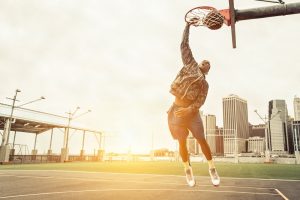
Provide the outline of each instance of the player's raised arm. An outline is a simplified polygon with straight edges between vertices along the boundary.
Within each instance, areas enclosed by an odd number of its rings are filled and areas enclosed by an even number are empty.
[[[186,27],[185,27],[181,44],[181,54],[182,60],[184,65],[188,65],[193,62],[196,62],[194,58],[191,50],[189,44],[189,33],[190,25],[192,24],[186,23]]]

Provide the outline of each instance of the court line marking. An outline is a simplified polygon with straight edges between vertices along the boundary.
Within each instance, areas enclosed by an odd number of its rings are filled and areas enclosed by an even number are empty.
[[[0,171],[21,171],[28,172],[33,171],[48,172],[46,171],[53,172],[60,172],[75,173],[73,172],[80,173],[87,173],[106,174],[125,175],[131,175],[144,176],[142,175],[149,176],[163,176],[180,177],[184,177],[186,176],[180,175],[161,174],[150,174],[144,173],[146,174],[131,173],[127,173],[109,172],[97,172],[83,171],[79,171],[73,170],[75,171],[69,170],[29,170],[31,169],[25,170],[7,170],[5,169],[1,170],[0,168]],[[300,180],[288,179],[270,179],[252,178],[246,178],[228,177],[221,177],[221,179],[236,179],[249,180],[253,180],[272,181],[279,181],[296,182],[300,182]],[[207,178],[209,176],[194,176],[197,177],[205,177]]]
[[[169,185],[186,186],[186,184],[175,183],[171,182],[163,182],[143,181],[132,181],[128,180],[112,179],[105,179],[101,178],[97,179],[93,178],[89,178],[71,177],[65,177],[45,176],[38,176],[20,175],[0,175],[0,177],[8,177],[27,178],[47,179],[52,179],[59,180],[57,179],[66,180],[80,180],[84,181],[101,182],[113,182],[115,181],[127,183],[139,183],[154,184]],[[262,187],[256,188],[258,187],[242,186],[244,187],[238,186],[231,186],[221,185],[220,188],[234,188],[247,189],[266,190],[274,190],[277,188],[270,188]],[[209,185],[202,184],[200,185],[197,184],[197,186],[212,186],[211,184]]]
[[[48,195],[62,194],[73,193],[92,192],[103,192],[122,191],[126,191],[124,192],[131,191],[160,191],[187,192],[203,192],[222,193],[227,193],[246,194],[265,195],[276,196],[280,196],[279,194],[267,193],[260,193],[246,192],[226,191],[205,190],[191,190],[185,189],[181,190],[175,189],[99,189],[97,190],[74,190],[57,192],[53,192],[37,193],[33,193],[17,195],[4,196],[0,197],[0,199],[18,198],[21,197],[37,196]]]
[[[274,190],[285,200],[289,200],[284,194],[277,189]]]

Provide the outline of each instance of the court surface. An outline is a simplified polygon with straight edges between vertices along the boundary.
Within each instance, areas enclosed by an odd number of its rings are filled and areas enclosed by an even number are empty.
[[[218,199],[242,200],[263,199],[273,200],[288,199],[298,199],[300,195],[300,181],[286,180],[254,179],[226,178],[221,178],[221,185],[217,187],[212,186],[208,177],[196,176],[197,185],[191,188],[186,185],[184,176],[164,175],[138,174],[112,173],[69,171],[23,170],[0,170],[0,199],[18,199],[27,200],[44,199],[48,200],[57,199],[70,199],[74,200],[78,199],[125,200],[132,200],[136,199],[151,200],[157,199],[170,200],[175,200]]]

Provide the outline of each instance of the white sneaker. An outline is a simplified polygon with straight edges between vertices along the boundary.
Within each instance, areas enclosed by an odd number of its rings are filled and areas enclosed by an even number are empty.
[[[209,169],[209,173],[211,178],[212,183],[214,186],[218,186],[220,183],[220,178],[215,168],[211,168],[213,169]]]
[[[194,187],[196,184],[193,174],[192,168],[190,165],[186,170],[185,168],[186,179],[187,183],[190,187]]]

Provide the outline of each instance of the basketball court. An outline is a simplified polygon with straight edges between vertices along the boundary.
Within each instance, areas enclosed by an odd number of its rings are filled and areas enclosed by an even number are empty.
[[[197,185],[191,188],[186,185],[184,176],[141,174],[109,173],[90,172],[68,171],[19,170],[0,170],[0,199],[74,199],[99,199],[103,200],[108,199],[112,200],[119,199],[146,199],[144,200],[165,199],[175,200],[184,199],[246,199],[270,199],[274,200],[287,199],[297,199],[300,194],[300,181],[286,180],[223,178],[219,187],[214,187],[210,182],[209,177],[196,176]]]
[[[142,174],[109,173],[91,172],[44,170],[0,170],[0,199],[17,199],[28,200],[41,199],[45,200],[56,199],[86,199],[117,200],[121,199],[128,200],[136,199],[151,200],[157,199],[164,200],[178,200],[185,199],[194,200],[199,199],[203,200],[207,199],[238,200],[243,199],[248,200],[257,199],[261,200],[266,199],[278,200],[283,199],[299,199],[300,193],[300,180],[251,179],[233,178],[223,178],[221,173],[221,185],[218,187],[211,186],[210,177],[196,176],[196,186],[191,188],[187,186],[184,176],[164,175]],[[195,26],[203,26],[215,30],[221,28],[224,23],[231,28],[232,40],[232,47],[236,49],[236,44],[235,23],[239,21],[293,14],[300,14],[300,3],[285,4],[278,0],[279,5],[259,8],[254,8],[242,10],[235,9],[233,0],[229,0],[228,8],[220,10],[207,6],[202,6],[191,9],[185,16],[185,20]],[[23,128],[33,121],[26,121],[19,119],[17,124]],[[68,152],[68,131],[64,139],[64,152]],[[52,125],[39,123],[41,124],[33,124],[35,128],[44,128],[40,125],[45,125],[45,128],[53,128]],[[12,113],[4,118],[9,118],[8,123],[11,127]],[[5,157],[4,161],[8,161],[8,150],[4,150]],[[62,125],[66,130],[70,129],[70,116],[68,126]],[[11,131],[7,128],[7,134]]]

